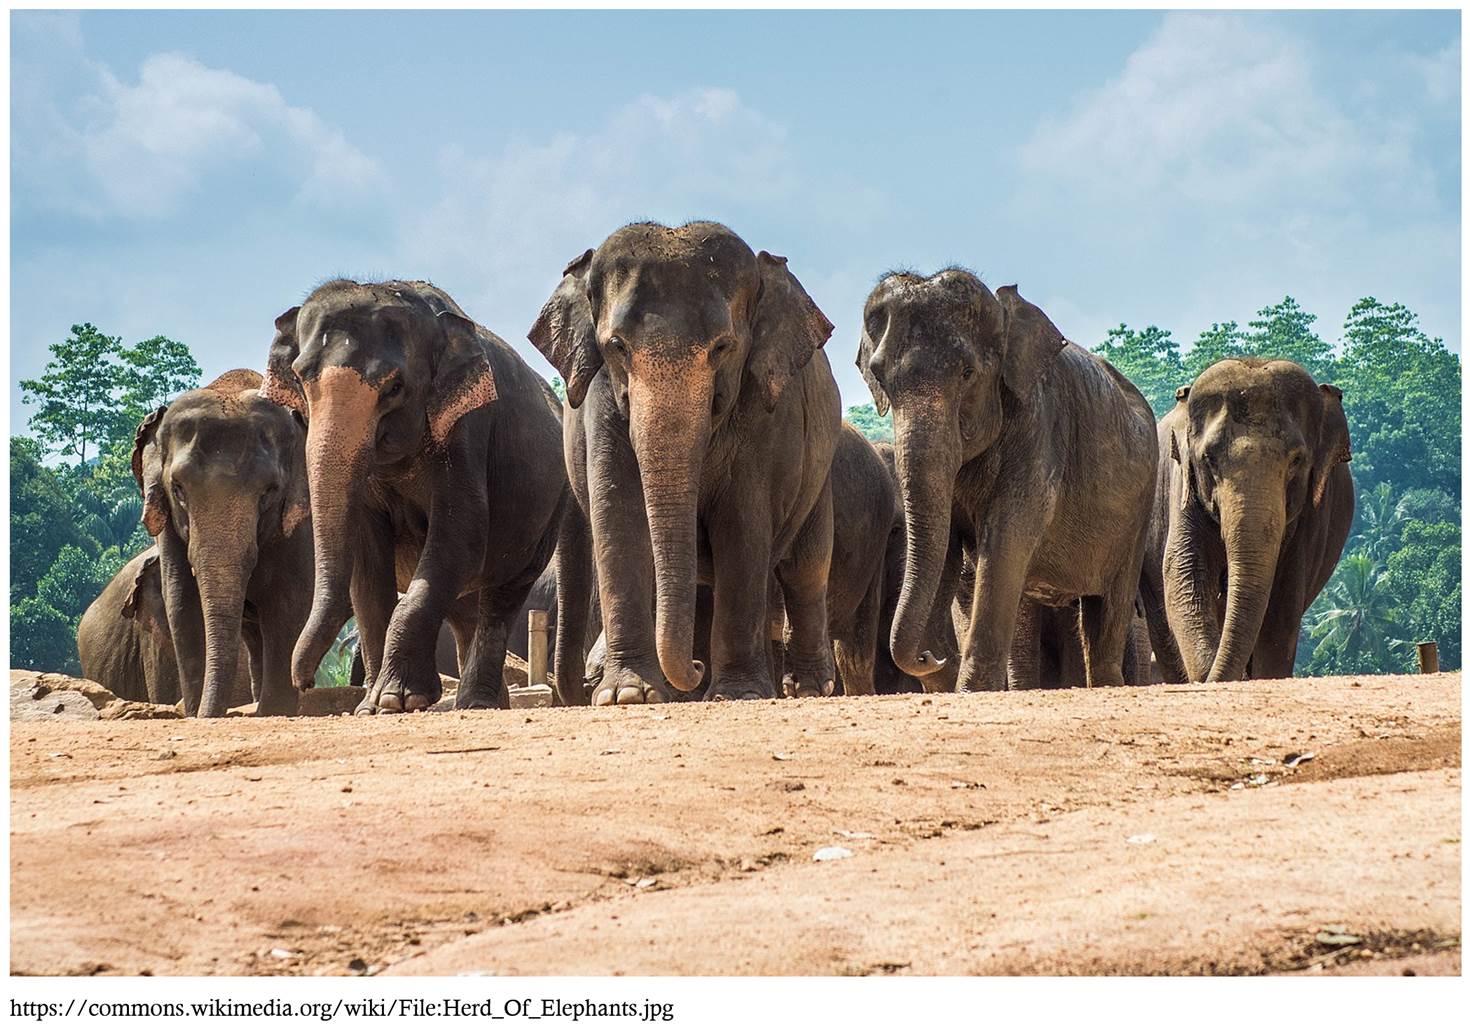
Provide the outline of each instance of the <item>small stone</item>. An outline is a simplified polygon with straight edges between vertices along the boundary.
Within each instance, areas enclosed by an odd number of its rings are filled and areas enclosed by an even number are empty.
[[[365,975],[369,968],[367,963],[362,958],[354,958],[348,962],[347,967],[348,971],[357,975]]]
[[[828,846],[817,850],[813,856],[813,860],[818,862],[842,860],[853,857],[853,851],[841,846]]]

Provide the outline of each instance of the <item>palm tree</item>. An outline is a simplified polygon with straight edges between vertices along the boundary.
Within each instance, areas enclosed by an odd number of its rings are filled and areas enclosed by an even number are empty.
[[[1321,607],[1309,631],[1318,644],[1315,658],[1323,658],[1333,670],[1353,672],[1394,670],[1399,662],[1393,652],[1398,646],[1399,612],[1388,593],[1379,587],[1384,567],[1365,552],[1356,552],[1342,560],[1319,603]]]
[[[1397,546],[1406,516],[1403,500],[1395,501],[1390,484],[1382,481],[1372,490],[1361,497],[1358,504],[1359,520],[1359,530],[1353,539],[1356,551],[1365,553],[1375,561],[1383,561]]]

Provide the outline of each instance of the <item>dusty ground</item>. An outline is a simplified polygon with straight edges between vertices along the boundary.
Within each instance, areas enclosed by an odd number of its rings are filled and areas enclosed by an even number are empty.
[[[674,974],[1460,972],[1460,676],[1441,675],[997,694],[335,719],[22,723],[12,724],[12,969],[25,973],[371,973]],[[836,845],[852,856],[815,863],[814,853]],[[1282,760],[1305,752],[1316,756],[1289,769]]]

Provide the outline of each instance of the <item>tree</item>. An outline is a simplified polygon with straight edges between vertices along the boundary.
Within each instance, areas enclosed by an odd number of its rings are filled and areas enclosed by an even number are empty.
[[[553,376],[550,383],[552,389],[562,403],[566,404],[566,393],[565,384],[559,376]]]
[[[158,334],[120,352],[122,367],[120,376],[122,417],[133,426],[150,412],[180,393],[200,386],[201,370],[186,345]]]
[[[887,414],[879,416],[873,403],[847,407],[846,420],[851,424],[871,442],[893,442],[893,426],[891,409]]]
[[[1419,329],[1417,316],[1400,304],[1385,305],[1370,296],[1356,303],[1346,319],[1343,335],[1344,348],[1335,382],[1342,388],[1344,408],[1349,419],[1354,453],[1352,472],[1360,490],[1370,490],[1386,480],[1400,493],[1413,489],[1435,489],[1460,503],[1461,368],[1459,359],[1438,338],[1430,339]]]
[[[1232,357],[1248,355],[1244,336],[1235,320],[1222,323],[1217,322],[1201,333],[1183,359],[1184,378],[1191,383],[1207,368],[1220,360]]]
[[[28,596],[11,606],[11,663],[13,667],[35,670],[79,674],[80,668],[76,653],[74,628],[62,614],[34,596]]]
[[[51,566],[63,547],[70,545],[94,555],[99,547],[78,525],[72,500],[55,473],[41,463],[42,447],[33,439],[12,437],[10,462],[11,542],[11,602],[15,603],[34,594],[39,580]]]
[[[1400,531],[1404,518],[1399,506],[1398,498],[1387,483],[1380,483],[1372,491],[1358,493],[1356,517],[1358,529],[1351,541],[1354,551],[1364,553],[1376,561],[1383,561],[1397,548]]]
[[[1379,586],[1403,612],[1404,625],[1412,635],[1411,641],[1438,641],[1441,668],[1449,670],[1461,667],[1462,582],[1461,577],[1461,532],[1458,522],[1429,524],[1411,519],[1403,526],[1401,545],[1389,557]]]
[[[1310,625],[1310,633],[1316,644],[1311,660],[1311,669],[1317,673],[1379,672],[1400,665],[1391,652],[1401,635],[1399,611],[1390,594],[1382,586],[1383,567],[1365,553],[1355,553],[1343,558],[1319,601],[1321,608]]]
[[[21,381],[23,399],[29,404],[38,404],[39,408],[28,422],[30,428],[48,447],[64,455],[75,455],[79,466],[86,464],[89,453],[95,453],[101,441],[114,437],[122,420],[118,397],[118,363],[122,350],[121,338],[106,336],[90,323],[72,326],[68,340],[49,346],[53,356],[41,378]]]
[[[94,557],[71,544],[62,548],[54,562],[37,584],[36,597],[66,618],[74,632],[81,616],[121,567],[124,562],[116,548],[106,549]]]
[[[1132,330],[1124,323],[1108,331],[1107,338],[1093,351],[1109,362],[1135,385],[1148,401],[1156,417],[1161,417],[1176,405],[1175,391],[1189,381],[1177,344],[1168,331],[1151,324],[1141,331]]]
[[[1302,365],[1319,383],[1332,382],[1335,364],[1331,345],[1320,338],[1312,328],[1317,316],[1304,311],[1293,297],[1287,295],[1280,303],[1262,308],[1249,324],[1249,330],[1242,340],[1247,353],[1258,356],[1287,359]]]

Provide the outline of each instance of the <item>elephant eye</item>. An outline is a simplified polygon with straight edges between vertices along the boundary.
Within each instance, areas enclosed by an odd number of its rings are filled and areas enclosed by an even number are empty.
[[[627,345],[621,337],[615,335],[610,337],[607,344],[609,349],[621,356],[627,355]]]
[[[969,380],[973,378],[975,372],[974,365],[966,364],[962,370],[962,378],[965,380]]]
[[[183,504],[187,503],[183,487],[179,483],[175,482],[171,487],[171,491],[174,498],[178,503]]]
[[[384,393],[384,398],[389,399],[395,398],[403,392],[404,388],[403,380],[400,378],[394,381]]]

